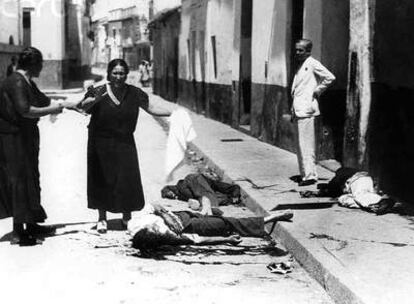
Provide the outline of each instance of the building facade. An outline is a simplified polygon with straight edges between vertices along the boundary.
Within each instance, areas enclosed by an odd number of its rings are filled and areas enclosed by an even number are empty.
[[[179,52],[180,20],[181,7],[179,6],[171,9],[164,10],[155,15],[149,26],[151,33],[151,44],[157,46],[152,50],[153,70],[153,90],[159,95],[166,99],[176,102],[178,97],[178,87],[179,76],[178,72],[179,64]]]
[[[99,67],[106,67],[109,61],[116,58],[124,58],[132,69],[137,69],[141,60],[150,60],[150,48],[147,25],[148,25],[148,18],[150,9],[148,0],[113,2],[106,0],[96,0],[92,7],[91,17],[92,21],[92,26],[95,38],[93,46],[93,52],[92,57],[93,65]]]
[[[2,0],[0,6],[2,12],[0,22],[0,41],[8,46],[2,45],[3,50],[10,49],[14,55],[21,51],[23,47],[32,46],[38,48],[44,55],[44,64],[42,72],[37,82],[41,88],[63,88],[70,80],[77,79],[88,72],[90,57],[89,21],[88,11],[91,0],[55,0],[51,1],[39,0],[20,0],[16,1]],[[10,55],[5,57],[9,61]]]

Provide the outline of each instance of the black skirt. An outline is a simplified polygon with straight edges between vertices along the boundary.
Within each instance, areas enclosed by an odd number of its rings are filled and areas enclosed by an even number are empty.
[[[127,136],[97,136],[90,133],[88,141],[88,191],[88,208],[103,210],[116,213],[120,213],[141,210],[145,203],[139,167],[137,152],[133,135]]]
[[[38,163],[39,149],[39,133],[36,123],[24,125],[18,132],[12,133],[0,133],[0,219],[10,217],[12,217],[16,223],[30,223],[43,222],[46,218],[46,214],[40,203],[40,189]]]

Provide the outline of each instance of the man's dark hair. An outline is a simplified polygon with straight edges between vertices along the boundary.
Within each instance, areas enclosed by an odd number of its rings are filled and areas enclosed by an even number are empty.
[[[313,43],[312,42],[310,39],[301,39],[296,42],[299,43],[300,43],[304,45],[307,52],[311,52],[313,47]]]
[[[125,60],[118,58],[120,59],[115,59],[111,60],[108,64],[107,71],[107,80],[109,80],[109,76],[114,68],[119,65],[123,67],[125,70],[126,74],[130,73],[129,72],[129,67]]]
[[[25,70],[29,69],[29,68],[41,63],[43,61],[43,57],[41,52],[37,49],[33,47],[27,47],[20,53],[18,61],[18,69],[22,69]]]

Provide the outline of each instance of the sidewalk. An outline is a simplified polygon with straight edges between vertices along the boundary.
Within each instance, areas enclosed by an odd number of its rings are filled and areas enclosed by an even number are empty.
[[[378,216],[359,210],[342,208],[324,198],[314,198],[304,199],[300,197],[298,190],[316,190],[315,186],[300,188],[288,178],[298,173],[296,155],[248,136],[224,124],[208,119],[203,116],[190,112],[198,137],[192,142],[191,148],[204,157],[208,164],[214,168],[227,180],[233,181],[242,187],[245,204],[257,214],[264,214],[275,209],[293,208],[296,212],[292,223],[282,222],[277,224],[274,234],[303,266],[326,290],[331,297],[338,303],[414,303],[414,217],[409,215],[389,214]],[[327,182],[334,174],[319,166],[320,182]],[[153,96],[158,102],[167,102],[157,96]]]

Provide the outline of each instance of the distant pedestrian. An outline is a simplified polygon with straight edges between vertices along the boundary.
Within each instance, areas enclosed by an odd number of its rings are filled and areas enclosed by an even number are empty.
[[[16,71],[17,67],[17,60],[16,56],[13,55],[11,58],[11,63],[9,64],[7,68],[6,75],[7,77],[11,75],[12,73]]]
[[[148,62],[144,60],[142,60],[140,65],[138,69],[140,82],[142,86],[143,87],[147,87],[149,83],[150,78],[149,73],[148,66]]]
[[[149,64],[148,62],[148,68],[147,66],[149,76],[149,80],[150,86],[153,86],[154,71],[153,70],[153,60],[150,60]]]
[[[317,182],[318,176],[316,169],[315,149],[316,145],[315,140],[315,117],[320,115],[318,100],[321,95],[332,83],[335,79],[334,75],[318,61],[311,56],[312,46],[312,42],[306,39],[302,39],[297,42],[295,46],[295,58],[297,67],[293,82],[291,91],[293,99],[293,103],[292,107],[293,117],[297,125],[298,137],[298,150],[297,152],[301,179],[298,186],[304,186],[313,184]]]
[[[108,63],[107,72],[107,84],[89,90],[85,97],[95,97],[95,101],[83,103],[79,106],[91,115],[89,126],[87,160],[87,186],[88,208],[98,210],[99,215],[97,229],[99,233],[105,233],[107,229],[107,223],[106,212],[123,213],[123,222],[125,229],[131,216],[131,212],[141,210],[144,206],[144,196],[139,167],[138,158],[134,135],[140,108],[152,115],[159,116],[171,116],[171,111],[149,100],[148,95],[139,88],[125,83],[130,69],[123,59],[115,59]]]

